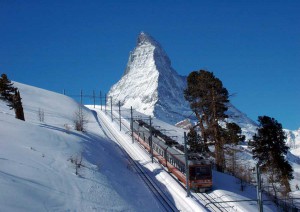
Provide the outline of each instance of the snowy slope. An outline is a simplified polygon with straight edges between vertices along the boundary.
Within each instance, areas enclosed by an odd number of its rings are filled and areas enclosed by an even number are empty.
[[[126,69],[121,79],[116,84],[112,86],[107,96],[111,96],[115,105],[120,101],[123,106],[127,108],[133,107],[136,110],[147,115],[152,115],[163,121],[173,124],[185,119],[188,117],[191,118],[192,111],[190,110],[188,102],[185,100],[183,92],[186,86],[186,77],[180,76],[171,66],[171,62],[166,53],[158,42],[150,36],[142,32],[138,37],[137,45],[132,53],[131,51]],[[231,117],[229,121],[233,121],[240,125],[244,133],[249,137],[255,132],[256,124],[232,105],[230,103],[228,114]]]
[[[1,137],[0,144],[0,191],[0,211],[159,211],[163,210],[156,200],[135,172],[129,168],[127,157],[121,151],[118,145],[108,139],[105,133],[106,129],[101,124],[103,120],[98,119],[95,113],[85,108],[85,114],[89,121],[86,134],[72,130],[72,124],[74,113],[78,108],[78,104],[71,99],[65,96],[15,82],[16,87],[20,89],[25,111],[26,122],[15,119],[13,114],[2,100],[0,103],[0,121],[1,125],[0,132]],[[166,191],[170,192],[171,197],[182,211],[207,211],[193,198],[185,198],[185,192],[168,174],[163,172],[158,164],[152,164],[148,155],[139,153],[142,149],[137,145],[132,145],[127,132],[123,130],[118,136],[131,145],[139,155],[143,155],[143,159],[138,159],[147,169],[152,170],[152,175],[161,182]],[[214,172],[214,190],[211,194],[218,200],[224,200],[251,199],[255,198],[255,188],[247,188],[245,193],[240,191],[235,179],[230,176]],[[255,203],[246,202],[242,203],[231,203],[232,211],[252,211],[257,209]],[[69,159],[82,154],[84,167],[79,170],[79,176],[75,175],[75,168]],[[171,133],[175,131],[179,138],[183,131],[155,118],[153,124],[166,128]],[[38,122],[37,112],[40,108],[45,112],[45,123]],[[272,211],[273,206],[265,205],[265,211]],[[119,131],[117,123],[113,121],[115,131]],[[129,117],[129,111],[124,112],[124,117]],[[105,117],[106,121],[110,123],[110,117]],[[71,129],[66,129],[66,123]],[[181,200],[174,197],[181,196]]]
[[[287,136],[287,144],[292,148],[296,148],[300,147],[300,127],[299,129],[294,131],[285,129],[286,130],[284,130]]]
[[[150,176],[158,181],[164,189],[165,193],[171,194],[171,198],[176,204],[177,208],[181,211],[201,211],[203,210],[200,205],[195,204],[195,201],[203,204],[203,207],[209,202],[203,201],[199,198],[197,193],[192,192],[192,197],[184,197],[186,194],[186,190],[179,186],[177,181],[164,169],[156,162],[152,163],[149,154],[145,154],[144,149],[140,147],[136,141],[133,144],[131,138],[128,134],[128,129],[130,125],[130,111],[121,108],[122,120],[123,123],[121,132],[119,128],[119,121],[117,120],[111,121],[111,111],[106,112],[102,111],[97,106],[95,110],[96,110],[99,117],[99,120],[107,122],[119,137],[121,145],[128,149],[135,159],[145,166],[150,172],[149,175]],[[246,201],[226,203],[220,207],[226,208],[226,211],[257,211],[257,206],[255,202],[250,202],[248,201],[256,199],[256,191],[254,186],[247,186],[244,191],[240,191],[240,186],[237,179],[230,175],[213,171],[213,181],[214,183],[212,191],[207,193],[214,201],[227,201],[246,200]],[[171,136],[175,136],[177,141],[183,142],[183,133],[185,131],[155,118],[152,121],[153,125],[167,131],[164,132]],[[255,166],[252,156],[247,151],[243,151],[241,157],[244,163],[250,166]],[[276,210],[273,204],[268,202],[269,203],[264,203],[264,211],[276,211]],[[138,116],[143,119],[147,118],[147,116],[133,110],[133,116]],[[115,117],[119,117],[118,107],[113,107],[113,113]],[[210,211],[212,211],[211,204],[207,206]],[[266,200],[269,198],[264,195],[264,199]],[[92,109],[94,106],[88,106]]]
[[[74,113],[78,108],[78,104],[66,96],[14,82],[14,86],[19,87],[23,103],[26,121],[21,121],[14,118],[13,111],[9,110],[5,102],[0,101],[0,133],[1,137],[0,144],[0,211],[149,211],[159,211],[160,207],[137,174],[127,168],[128,161],[118,146],[109,140],[103,132],[92,112],[88,108],[84,110],[89,121],[86,133],[80,133],[72,129]],[[84,167],[80,168],[79,175],[75,175],[75,166],[71,163],[70,158],[82,155]],[[45,112],[45,123],[40,123],[37,116],[39,108]]]

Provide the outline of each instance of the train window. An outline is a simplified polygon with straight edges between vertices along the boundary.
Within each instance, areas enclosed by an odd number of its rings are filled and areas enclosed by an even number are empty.
[[[190,167],[190,179],[195,180],[200,179],[204,179],[210,177],[211,177],[211,167],[209,166],[198,166],[194,167]]]
[[[170,158],[170,161],[172,165],[174,165],[173,158]]]

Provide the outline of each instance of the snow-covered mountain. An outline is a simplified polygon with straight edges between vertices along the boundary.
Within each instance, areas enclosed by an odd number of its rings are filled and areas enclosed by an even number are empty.
[[[184,99],[182,90],[185,86],[185,78],[177,74],[177,73],[171,66],[171,62],[167,55],[159,43],[150,36],[142,32],[139,36],[136,48],[130,54],[126,69],[120,81],[111,88],[108,95],[111,96],[115,105],[119,100],[123,106],[128,107],[132,106],[136,110],[145,114],[154,116],[168,122],[177,122],[190,114],[189,106]]]
[[[300,147],[300,128],[297,130],[290,130],[286,129],[284,130],[286,134],[287,138],[287,143],[290,147],[291,149],[298,148]]]
[[[135,48],[130,54],[126,69],[121,79],[116,84],[112,86],[107,96],[111,96],[114,104],[120,102],[123,107],[130,108],[131,106],[136,110],[147,115],[155,116],[157,118],[171,124],[174,124],[187,118],[193,119],[192,112],[189,107],[189,103],[185,100],[183,92],[186,86],[186,77],[180,75],[172,68],[170,60],[166,53],[159,43],[152,37],[143,32],[141,32],[137,40],[137,44]],[[229,104],[228,114],[231,120],[240,125],[244,133],[249,137],[252,135],[256,128],[256,124],[245,115],[233,106],[234,105]]]

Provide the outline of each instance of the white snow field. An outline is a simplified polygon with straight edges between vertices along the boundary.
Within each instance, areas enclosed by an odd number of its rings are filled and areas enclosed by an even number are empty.
[[[128,132],[123,127],[121,132],[117,121],[111,121],[110,114],[100,110],[99,106],[84,108],[84,112],[88,121],[84,134],[73,129],[74,115],[80,105],[70,98],[63,95],[26,85],[14,82],[14,86],[19,88],[22,98],[26,122],[14,119],[14,113],[7,107],[5,102],[0,101],[0,191],[0,211],[161,211],[165,210],[134,169],[127,155],[129,155],[140,164],[176,207],[179,211],[211,211],[213,206],[204,207],[208,202],[203,200],[196,193],[192,193],[192,197],[186,197],[186,190],[166,171],[155,161],[151,164],[151,158],[135,141],[133,144]],[[240,186],[234,177],[214,171],[213,176],[214,187],[212,191],[207,194],[215,201],[247,200],[256,199],[256,191],[254,186],[247,186],[244,191],[240,191]],[[236,202],[221,205],[223,211],[257,211],[257,202]],[[180,137],[184,131],[154,118],[153,123]],[[296,179],[292,182],[293,186],[299,182],[298,153],[295,149],[288,157],[293,159]],[[82,157],[83,166],[79,170],[79,174],[75,175],[75,166],[70,159]],[[264,211],[276,211],[274,205],[269,202],[264,202]],[[122,110],[122,114],[125,125],[129,125],[128,119],[130,113]],[[44,111],[44,122],[39,121],[38,111]],[[128,154],[124,153],[122,149],[126,150]],[[300,191],[293,191],[294,195]],[[135,112],[136,115],[142,115]]]
[[[136,173],[127,168],[128,160],[116,144],[106,137],[90,109],[84,109],[88,121],[86,134],[73,130],[74,113],[78,110],[78,104],[68,97],[41,89],[14,82],[14,86],[19,88],[22,98],[26,122],[14,119],[14,113],[7,107],[5,102],[0,100],[0,211],[133,211],[160,211],[161,207]],[[79,169],[79,175],[75,175],[75,165],[71,163],[70,158],[80,157],[82,155],[84,167]],[[44,123],[39,122],[38,113],[39,109],[44,112]]]
[[[119,116],[117,107],[113,107],[114,122],[111,120],[110,109],[105,113],[103,107],[102,112],[98,106],[95,110],[92,105],[87,105],[87,107],[97,112],[100,122],[105,122],[104,126],[109,126],[110,130],[113,130],[113,134],[118,138],[119,142],[130,154],[133,158],[143,164],[152,178],[161,183],[165,192],[168,193],[175,202],[177,208],[182,211],[200,211],[202,210],[197,203],[203,206],[209,202],[201,200],[202,195],[192,192],[192,197],[186,198],[186,191],[183,187],[179,185],[178,181],[173,177],[160,165],[156,162],[152,163],[149,154],[144,151],[136,141],[132,145],[132,140],[129,134],[128,129],[130,125],[129,119],[130,115],[130,110],[121,107],[122,121],[127,128],[122,125],[122,128],[120,132],[119,120],[115,119]],[[244,191],[240,191],[240,185],[238,180],[232,176],[214,171],[213,174],[213,182],[214,184],[212,192],[208,192],[210,198],[215,202],[243,200],[252,200],[256,199],[256,188],[253,186],[247,186]],[[224,211],[257,211],[257,206],[256,202],[244,201],[246,202],[234,202],[218,205]],[[183,130],[175,127],[169,124],[154,118],[153,121],[153,126],[160,126],[161,129],[167,129],[169,134],[176,135],[178,140],[183,140]],[[264,202],[264,211],[276,211],[276,209],[271,202]],[[148,117],[138,112],[134,111],[133,115],[143,119]],[[206,210],[211,210],[211,204],[210,204]],[[265,195],[264,200],[268,199]],[[248,156],[250,161],[251,157]]]

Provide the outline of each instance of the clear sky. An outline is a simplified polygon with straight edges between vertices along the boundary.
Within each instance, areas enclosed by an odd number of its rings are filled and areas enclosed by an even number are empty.
[[[67,94],[79,94],[81,88],[84,93],[92,93],[92,90],[105,92],[120,79],[125,69],[130,51],[135,47],[137,36],[141,31],[145,31],[159,41],[171,59],[173,68],[181,75],[187,75],[192,71],[202,69],[213,71],[215,75],[223,81],[225,87],[234,95],[231,100],[235,106],[255,121],[259,115],[267,115],[273,117],[283,124],[283,128],[298,129],[300,125],[300,1],[278,0],[263,1],[259,0],[188,1],[164,0],[109,1],[93,0],[84,1],[72,0],[0,0],[0,72],[8,74],[9,79],[61,93],[65,89]]]

